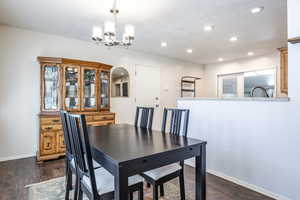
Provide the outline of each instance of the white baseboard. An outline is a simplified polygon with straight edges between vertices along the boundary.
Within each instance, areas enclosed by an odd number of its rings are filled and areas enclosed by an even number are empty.
[[[22,159],[25,158],[34,157],[37,155],[33,153],[34,154],[27,154],[15,156],[7,157],[0,157],[0,162],[12,160]]]
[[[207,172],[216,176],[224,179],[249,189],[267,196],[273,198],[277,200],[291,200],[291,199],[282,195],[276,194],[270,191],[263,188],[240,180],[236,178],[232,177],[220,172],[208,169],[207,168]],[[188,160],[186,160],[185,163],[186,164],[190,166],[195,167],[194,161],[190,159]]]

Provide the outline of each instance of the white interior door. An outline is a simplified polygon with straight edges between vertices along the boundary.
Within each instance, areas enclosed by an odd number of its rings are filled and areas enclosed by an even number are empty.
[[[162,118],[160,116],[161,112],[160,103],[160,68],[158,67],[151,67],[139,65],[136,65],[135,78],[135,89],[136,87],[135,96],[135,100],[136,106],[154,107],[153,125],[153,129],[155,129],[159,130],[160,128],[160,121],[158,121]]]

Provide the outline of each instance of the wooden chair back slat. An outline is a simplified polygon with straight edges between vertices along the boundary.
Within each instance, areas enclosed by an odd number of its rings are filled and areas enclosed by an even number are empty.
[[[188,125],[189,121],[189,110],[187,109],[175,109],[165,108],[163,114],[162,128],[162,132],[166,132],[167,123],[168,117],[168,113],[171,112],[170,125],[169,129],[169,133],[176,135],[180,135],[181,131],[183,134],[183,136],[187,136]],[[182,123],[182,117],[184,113],[183,126],[181,129]]]
[[[145,128],[148,129],[152,129],[152,125],[153,119],[154,108],[152,107],[137,107],[135,117],[135,121],[134,125],[137,127]]]
[[[70,160],[74,157],[73,154],[73,153],[71,145],[70,136],[69,128],[67,120],[67,114],[69,114],[65,111],[60,111],[60,114],[62,125],[64,136],[64,140],[66,147],[66,155],[69,160]]]
[[[84,175],[89,177],[90,181],[91,181],[92,191],[91,190],[92,195],[98,195],[97,187],[95,178],[94,169],[92,158],[91,148],[88,135],[85,116],[83,115],[68,114],[68,119],[70,124],[71,130],[72,135],[71,133],[73,143],[73,147],[75,151],[75,164],[80,177],[83,177]]]

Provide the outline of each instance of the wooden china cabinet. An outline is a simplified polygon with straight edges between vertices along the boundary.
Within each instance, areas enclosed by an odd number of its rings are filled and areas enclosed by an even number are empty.
[[[280,86],[281,93],[288,94],[288,48],[284,47],[279,49],[280,53]]]
[[[100,63],[62,58],[42,57],[38,57],[41,67],[41,73],[40,77],[41,81],[40,109],[41,111],[39,115],[40,123],[39,146],[39,150],[37,154],[37,161],[41,163],[46,160],[55,159],[61,156],[65,155],[65,146],[59,112],[62,109],[75,113],[81,113],[86,115],[88,125],[97,126],[101,126],[115,123],[115,114],[110,111],[110,71],[112,66]]]

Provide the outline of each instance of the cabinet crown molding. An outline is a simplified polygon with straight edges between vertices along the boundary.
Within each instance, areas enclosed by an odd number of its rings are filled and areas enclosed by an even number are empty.
[[[101,67],[106,69],[109,70],[114,66],[98,62],[90,61],[85,61],[81,60],[73,59],[58,57],[42,57],[40,56],[36,59],[41,63],[49,63],[64,64],[68,64],[84,66],[97,67]]]

